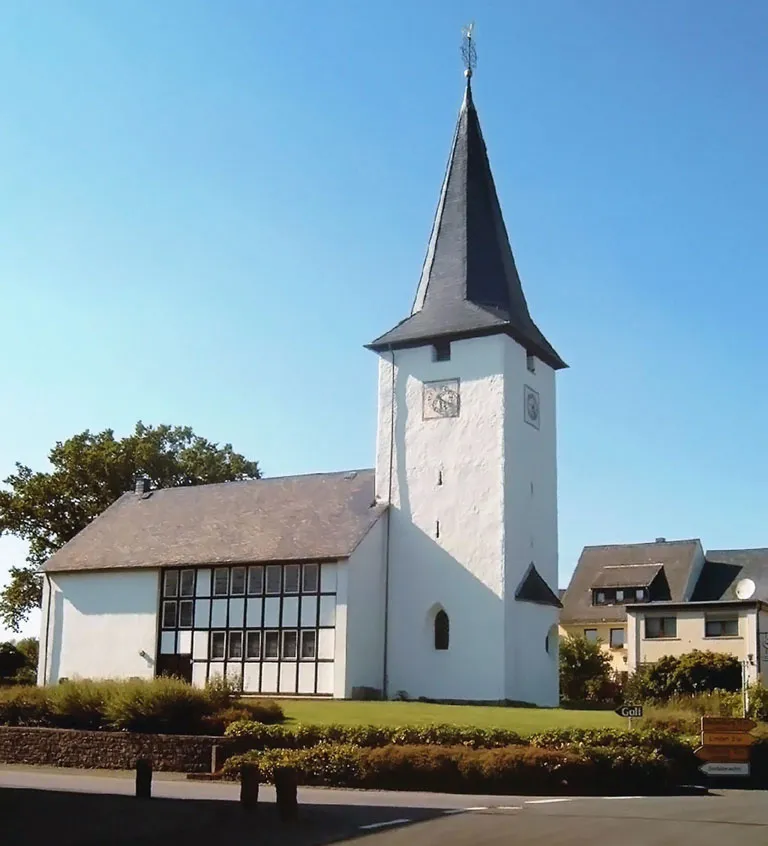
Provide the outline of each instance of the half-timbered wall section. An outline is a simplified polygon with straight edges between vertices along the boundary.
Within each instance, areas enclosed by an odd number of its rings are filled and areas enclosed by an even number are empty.
[[[337,563],[297,563],[163,570],[161,583],[158,670],[191,667],[191,682],[200,687],[215,676],[225,676],[248,693],[331,695],[334,691],[334,665],[337,575]]]

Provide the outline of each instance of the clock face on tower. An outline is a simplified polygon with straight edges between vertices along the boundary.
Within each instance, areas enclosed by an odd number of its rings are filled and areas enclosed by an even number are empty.
[[[538,429],[540,426],[540,402],[538,392],[526,385],[524,388],[524,417],[526,422]]]
[[[423,419],[448,418],[459,416],[459,379],[430,382],[424,382],[423,387]]]

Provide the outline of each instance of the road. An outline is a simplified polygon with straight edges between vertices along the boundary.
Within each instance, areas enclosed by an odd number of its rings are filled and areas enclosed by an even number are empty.
[[[673,797],[597,797],[591,798],[501,797],[335,790],[303,788],[298,792],[304,818],[304,827],[284,828],[275,820],[273,827],[266,809],[259,812],[260,842],[307,846],[336,843],[364,843],[371,846],[500,846],[511,843],[541,846],[590,846],[599,838],[615,841],[622,846],[688,846],[765,846],[768,842],[768,798],[763,792],[732,790]],[[119,802],[129,821],[118,824],[116,831],[95,833],[99,817],[89,810],[51,808],[50,815],[68,813],[75,819],[88,816],[91,826],[87,834],[74,834],[67,843],[80,844],[104,842],[119,843],[166,842],[190,828],[202,838],[206,825],[212,825],[228,846],[252,841],[252,816],[248,828],[225,828],[235,817],[202,819],[202,809],[221,808],[234,815],[240,786],[215,782],[190,782],[178,776],[157,774],[153,783],[153,798],[168,800],[141,804],[129,798],[134,790],[131,774],[40,770],[31,768],[0,768],[0,796],[33,795],[36,809],[50,797],[91,802]],[[145,830],[129,832],[127,827],[151,811],[160,816],[146,822]],[[273,790],[264,786],[259,797],[272,812]],[[102,810],[103,824],[115,822],[115,808]],[[180,817],[178,809],[199,814],[194,820]],[[32,844],[27,829],[23,844]],[[167,830],[158,832],[159,818]]]

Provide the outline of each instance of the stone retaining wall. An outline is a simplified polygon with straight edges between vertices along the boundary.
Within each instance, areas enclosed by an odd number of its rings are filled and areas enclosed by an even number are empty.
[[[116,769],[134,769],[137,758],[150,758],[155,770],[192,773],[211,772],[213,746],[219,747],[219,762],[236,752],[237,742],[232,738],[204,736],[134,734],[122,732],[88,731],[61,729],[0,726],[0,763],[43,765],[62,767]]]

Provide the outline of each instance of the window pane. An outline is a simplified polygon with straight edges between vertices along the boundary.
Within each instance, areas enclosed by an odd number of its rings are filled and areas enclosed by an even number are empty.
[[[645,593],[644,589],[641,588],[636,590],[636,600],[639,601],[644,601],[645,597]]]
[[[169,597],[174,597],[178,595],[178,590],[179,572],[176,570],[170,570],[165,572],[164,581],[164,596]]]
[[[590,642],[596,642],[598,638],[597,637],[597,629],[585,629],[584,634],[585,638]]]
[[[246,571],[244,567],[236,567],[232,569],[231,593],[234,595],[243,595],[245,592],[245,587]]]
[[[246,658],[253,659],[259,659],[261,656],[261,631],[248,631],[246,638]]]
[[[605,592],[599,591],[595,595],[595,604],[604,604],[606,600]]]
[[[724,630],[724,634],[728,636],[736,636],[739,634],[738,627],[738,619],[734,619],[725,621]]]
[[[301,632],[301,659],[314,659],[316,656],[316,632],[313,630],[306,630]]]
[[[266,567],[266,594],[279,594],[281,590],[281,575],[282,567],[278,565],[275,565]]]
[[[676,637],[676,617],[667,617],[663,619],[663,637]]]
[[[624,599],[624,591],[622,590],[617,590],[616,593],[616,601],[621,603]]]
[[[177,605],[176,601],[165,601],[163,604],[162,628],[175,628],[176,624],[177,610]]]
[[[183,596],[194,596],[194,590],[195,574],[193,570],[184,570],[181,572],[180,595]]]
[[[226,595],[228,592],[228,580],[229,572],[227,568],[218,568],[214,570],[214,589],[213,591],[214,595]]]
[[[645,624],[646,634],[646,638],[660,637],[661,628],[661,618],[646,618]]]
[[[624,646],[624,629],[610,629],[610,645],[615,648],[619,648]]]
[[[179,603],[179,627],[187,628],[191,628],[193,623],[193,614],[194,602],[191,600],[184,600]]]
[[[224,658],[225,652],[225,645],[226,637],[225,632],[213,632],[211,636],[211,659],[215,660],[218,659],[220,660]]]
[[[264,657],[267,659],[277,659],[279,652],[279,633],[276,631],[268,631],[264,633]]]
[[[319,568],[317,564],[305,564],[303,567],[303,592],[308,593],[316,593],[318,589],[318,582]]]
[[[284,573],[284,592],[292,594],[299,592],[300,565],[286,565]]]
[[[297,631],[283,631],[283,646],[282,655],[283,659],[294,659],[297,657],[298,635]]]
[[[255,566],[249,568],[248,575],[248,593],[251,595],[260,595],[263,593],[264,571],[263,566]]]
[[[228,657],[231,659],[238,659],[242,658],[242,641],[243,637],[242,632],[229,632],[229,650]]]

